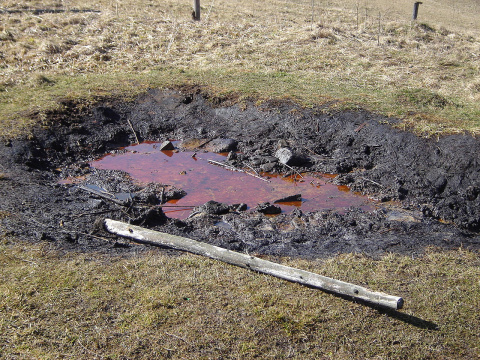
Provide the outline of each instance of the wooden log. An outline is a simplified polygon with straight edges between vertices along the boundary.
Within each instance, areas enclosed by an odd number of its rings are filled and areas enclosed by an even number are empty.
[[[404,302],[402,298],[385,294],[380,292],[375,292],[365,288],[310,272],[286,266],[251,256],[179,236],[158,232],[111,219],[105,219],[105,225],[108,231],[121,236],[130,238],[138,242],[148,244],[165,246],[179,250],[186,251],[266,274],[326,291],[366,302],[378,306],[396,309],[401,309]]]

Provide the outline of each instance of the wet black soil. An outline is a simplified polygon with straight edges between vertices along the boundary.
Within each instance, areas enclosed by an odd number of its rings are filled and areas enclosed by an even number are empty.
[[[5,215],[1,221],[2,230],[9,238],[30,241],[51,241],[58,249],[88,251],[123,252],[141,251],[139,246],[131,246],[126,240],[118,239],[103,229],[103,219],[112,218],[203,241],[234,250],[252,253],[313,258],[349,252],[359,252],[375,256],[390,252],[420,254],[428,247],[480,249],[480,140],[466,134],[446,136],[436,139],[425,139],[395,128],[396,120],[361,111],[334,112],[328,109],[304,109],[291,102],[236,103],[227,99],[212,99],[198,91],[152,90],[131,103],[109,100],[85,111],[66,103],[64,112],[49,114],[49,127],[35,129],[31,138],[5,141],[0,147],[1,171],[5,176],[0,180],[1,214]],[[376,210],[368,212],[353,207],[342,215],[328,210],[309,213],[297,210],[289,214],[269,215],[254,210],[246,211],[237,205],[209,204],[192,210],[192,216],[185,220],[169,219],[158,205],[167,196],[179,196],[180,190],[167,195],[156,184],[143,189],[132,183],[127,175],[119,171],[92,170],[88,162],[103,154],[136,142],[155,141],[195,139],[198,149],[227,146],[235,152],[225,161],[236,167],[250,166],[259,171],[266,170],[279,173],[305,171],[340,174],[333,181],[379,200]],[[86,176],[91,192],[77,185],[57,183],[66,176]],[[291,153],[290,158],[279,161],[279,153]],[[131,194],[124,198],[113,197],[118,193]]]

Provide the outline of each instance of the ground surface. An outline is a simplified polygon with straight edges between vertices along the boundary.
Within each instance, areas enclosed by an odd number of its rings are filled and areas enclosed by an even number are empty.
[[[109,101],[81,111],[66,104],[67,112],[50,114],[51,125],[46,129],[37,128],[30,139],[7,141],[0,149],[3,173],[0,211],[10,215],[3,218],[3,227],[17,238],[47,240],[64,249],[111,251],[130,252],[130,246],[103,231],[102,220],[107,217],[128,221],[240,251],[263,254],[312,258],[330,256],[338,253],[359,252],[374,256],[390,252],[419,255],[427,247],[480,249],[480,165],[477,155],[480,151],[480,141],[468,135],[456,135],[433,139],[424,139],[391,127],[396,121],[364,112],[333,112],[323,108],[305,110],[290,102],[256,103],[243,100],[240,104],[233,99],[212,99],[195,89],[165,91],[153,90],[131,103]],[[211,210],[197,209],[198,214],[184,221],[169,219],[143,197],[125,206],[98,197],[71,185],[58,185],[59,178],[69,175],[89,175],[92,182],[111,192],[134,192],[139,191],[123,173],[107,171],[90,172],[88,161],[104,153],[137,141],[128,122],[130,121],[139,140],[234,139],[242,155],[230,163],[238,167],[248,164],[260,170],[271,158],[279,147],[290,147],[302,160],[293,167],[299,171],[315,171],[340,174],[334,181],[381,200],[377,210],[369,213],[354,208],[342,215],[327,211],[312,213],[297,212],[270,217],[253,211],[218,214]],[[272,171],[285,173],[292,170],[276,162]]]

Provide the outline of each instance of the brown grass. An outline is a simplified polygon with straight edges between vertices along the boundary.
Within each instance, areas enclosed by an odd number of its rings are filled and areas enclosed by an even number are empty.
[[[4,245],[0,252],[0,265],[3,271],[0,280],[0,341],[3,359],[103,358],[146,359],[158,358],[187,359],[268,359],[472,359],[480,356],[478,342],[479,328],[480,264],[477,254],[462,250],[445,252],[430,251],[419,259],[391,254],[377,261],[361,255],[343,255],[329,260],[307,261],[283,259],[283,263],[406,297],[406,308],[402,313],[394,316],[311,289],[193,255],[168,256],[157,250],[131,257],[77,254],[60,255],[47,244],[42,243],[35,245]]]
[[[114,86],[99,89],[83,79],[92,75],[103,77],[103,82],[120,82],[125,75],[138,82],[137,93],[149,86],[170,86],[180,82],[193,82],[213,89],[263,97],[292,97],[307,104],[322,102],[325,97],[341,99],[349,106],[359,105],[388,114],[410,118],[413,112],[426,124],[443,131],[479,130],[480,31],[476,17],[479,4],[474,1],[448,2],[443,0],[437,5],[421,4],[419,22],[412,25],[410,21],[412,3],[405,1],[393,3],[379,0],[367,3],[362,1],[314,2],[303,0],[289,1],[271,0],[262,2],[214,0],[203,3],[202,22],[191,21],[191,4],[172,0],[159,2],[147,1],[31,1],[20,7],[17,2],[5,1],[3,7],[12,13],[1,13],[0,38],[0,90],[0,98],[10,100],[10,107],[0,108],[1,120],[15,114],[32,112],[32,102],[23,100],[22,93],[30,100],[40,93],[48,99],[34,104],[34,112],[54,107],[59,91],[66,97],[75,97],[78,84],[87,85],[86,91],[94,94],[113,91]],[[446,100],[446,105],[399,100],[398,90],[424,90]],[[65,11],[57,13],[35,13],[28,9],[45,9]],[[85,12],[70,12],[73,8]],[[89,96],[82,93],[80,100]]]
[[[134,0],[32,0],[23,2],[4,0],[0,12],[0,135],[10,137],[26,133],[33,124],[47,120],[49,110],[61,110],[65,100],[75,100],[84,107],[106,96],[131,98],[149,88],[198,83],[218,95],[233,93],[260,98],[293,98],[309,106],[336,99],[339,108],[360,106],[405,118],[404,125],[426,134],[468,130],[478,133],[480,113],[479,37],[478,2],[470,0],[421,4],[419,24],[410,24],[411,1],[314,1],[313,22],[311,0],[234,1],[216,0],[203,1],[202,21],[197,23],[190,20],[191,2]],[[58,358],[145,359],[159,358],[218,359],[470,359],[480,357],[478,341],[480,314],[479,254],[461,250],[445,252],[431,250],[420,258],[390,255],[376,261],[361,255],[343,255],[326,260],[310,261],[283,259],[283,263],[404,297],[407,303],[403,314],[394,316],[300,286],[190,255],[168,256],[156,250],[127,258],[113,255],[58,253],[48,244],[26,245],[0,234],[0,357],[8,359],[54,359]],[[66,12],[35,12],[31,9],[46,9]]]

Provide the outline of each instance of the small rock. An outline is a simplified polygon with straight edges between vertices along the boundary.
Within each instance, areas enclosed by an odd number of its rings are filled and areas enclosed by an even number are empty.
[[[88,208],[92,209],[96,209],[100,208],[105,204],[103,200],[95,199],[89,199],[88,202]]]
[[[278,162],[278,159],[276,157],[272,156],[264,156],[263,158],[263,162],[266,163],[270,163],[270,162],[274,163]]]
[[[476,200],[478,196],[480,193],[480,187],[476,186],[469,186],[465,191],[465,193],[467,200],[472,201]]]
[[[408,222],[418,222],[419,220],[412,215],[408,213],[400,211],[394,211],[396,210],[389,212],[386,217],[386,220],[389,221]]]
[[[78,240],[78,234],[75,235],[75,237],[71,235],[73,234],[68,233],[65,233],[63,236],[63,240],[69,243],[76,243]]]
[[[191,150],[199,148],[200,146],[204,144],[207,140],[202,138],[203,139],[194,138],[192,139],[187,139],[183,140],[180,144],[180,147],[186,149]]]
[[[235,152],[231,151],[228,153],[227,160],[232,161],[237,159],[237,154]]]
[[[288,147],[288,144],[286,140],[282,139],[280,139],[277,144],[277,149]]]
[[[128,244],[128,243],[116,241],[113,246],[115,248],[129,248],[132,246]]]
[[[230,211],[230,206],[227,204],[221,203],[211,200],[206,203],[200,207],[199,211],[212,215],[219,215],[227,213]]]
[[[280,214],[282,210],[281,209],[280,207],[269,203],[270,202],[268,202],[259,204],[258,205],[256,208],[257,211],[264,214]]]
[[[283,164],[287,164],[287,165],[292,161],[293,157],[293,153],[290,148],[284,147],[279,149],[278,149],[275,154],[275,157],[278,158],[279,162]]]
[[[231,210],[234,211],[246,211],[247,209],[247,204],[243,203],[239,203],[241,204],[234,204],[230,206]]]
[[[136,218],[132,220],[132,224],[136,225],[145,226],[153,226],[160,225],[165,223],[167,218],[160,207],[154,207],[145,211],[139,216]]]
[[[172,142],[168,141],[164,141],[159,147],[159,150],[163,151],[166,150],[174,150],[175,148]]]
[[[447,185],[447,180],[444,176],[440,176],[435,182],[434,184],[434,188],[436,193],[439,194],[443,193]]]
[[[274,168],[276,164],[276,163],[271,162],[269,163],[268,163],[261,165],[261,170],[265,172],[271,172]]]
[[[218,138],[213,140],[205,145],[205,148],[207,151],[219,153],[224,152],[228,152],[236,150],[236,148],[238,143],[236,140],[230,139],[226,139]]]
[[[301,194],[294,194],[296,195],[292,195],[284,197],[274,201],[274,203],[285,202],[301,201],[302,199],[302,198]]]
[[[146,192],[148,191],[144,191],[137,194],[135,194],[134,199],[141,202],[151,205],[156,205],[160,203],[160,199],[158,197],[156,192],[154,191]]]
[[[250,162],[252,166],[257,166],[261,164],[262,164],[262,159],[260,158],[252,158],[252,160]]]
[[[275,156],[278,160],[281,163],[285,165],[294,166],[299,166],[305,164],[308,160],[306,157],[300,154],[295,154],[291,149],[287,147],[283,147],[283,148],[278,149],[275,154]]]
[[[177,200],[182,198],[187,195],[187,192],[184,190],[175,188],[171,188],[171,189],[166,192],[165,192],[163,201],[164,200],[165,201],[173,200]]]

